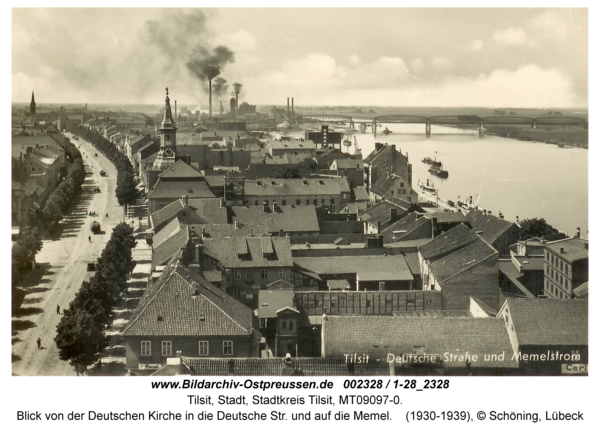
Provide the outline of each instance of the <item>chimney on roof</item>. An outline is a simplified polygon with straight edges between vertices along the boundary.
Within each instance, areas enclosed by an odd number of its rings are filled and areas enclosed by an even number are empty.
[[[263,211],[264,213],[268,213],[269,211],[268,201],[264,201],[263,204]]]
[[[187,206],[188,204],[188,195],[183,195],[181,199],[181,202],[182,204]]]
[[[275,213],[276,213],[277,209],[277,204],[275,200],[272,205],[272,212]]]
[[[282,237],[284,236],[284,231],[283,229],[279,229],[279,236]]]
[[[565,254],[566,252],[565,253],[565,249],[564,247],[560,247],[560,252],[561,254]]]
[[[432,217],[432,238],[435,238],[438,230],[438,221],[437,217]]]
[[[239,229],[240,225],[239,227],[239,223],[236,219],[234,222],[234,229]]]
[[[580,229],[578,226],[577,231],[576,238],[580,238]]]
[[[381,223],[378,219],[377,226],[377,234],[380,234],[381,232]]]
[[[204,244],[196,244],[196,260],[198,264],[199,266],[200,264],[200,269],[201,271],[203,267],[204,255]],[[203,229],[203,235],[205,232],[203,227]]]
[[[395,221],[397,220],[398,216],[398,212],[397,208],[390,208],[390,221],[394,222]]]
[[[396,145],[394,144],[392,145],[391,145],[393,152],[396,152]]]

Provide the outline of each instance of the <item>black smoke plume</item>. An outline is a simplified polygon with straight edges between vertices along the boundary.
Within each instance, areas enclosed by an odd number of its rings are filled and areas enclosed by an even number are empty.
[[[221,74],[221,70],[226,64],[235,62],[234,52],[227,47],[220,45],[213,49],[212,52],[204,47],[200,46],[196,48],[187,64],[188,70],[199,79],[204,82],[211,80]]]
[[[233,84],[234,92],[235,94],[239,94],[241,90],[242,86],[242,84],[236,82],[236,83]]]
[[[223,94],[227,92],[228,84],[227,86],[227,81],[223,78],[219,76],[214,79],[212,83],[212,90],[214,95],[219,97]]]

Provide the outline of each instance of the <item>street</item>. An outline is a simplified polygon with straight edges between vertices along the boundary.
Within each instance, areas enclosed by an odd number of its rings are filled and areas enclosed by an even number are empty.
[[[98,157],[94,156],[97,152],[93,146],[81,139],[73,141],[72,134],[65,134],[80,149],[86,171],[80,202],[72,212],[61,221],[61,228],[56,235],[56,240],[44,240],[42,249],[35,259],[40,268],[36,272],[41,273],[41,278],[28,287],[28,292],[17,316],[12,317],[12,375],[55,376],[67,376],[76,374],[72,366],[58,358],[58,350],[53,340],[56,333],[56,327],[62,315],[57,313],[57,304],[62,309],[67,308],[84,280],[89,279],[91,274],[87,272],[87,262],[93,262],[99,256],[109,239],[114,226],[122,220],[122,209],[118,204],[115,193],[117,171],[114,166],[98,151]],[[90,226],[94,219],[101,223],[102,234],[95,235],[91,233]],[[91,210],[99,214],[95,217],[90,217],[84,213]],[[105,177],[100,176],[100,170],[105,170],[109,174]],[[41,338],[41,349],[37,348],[36,339]],[[100,193],[95,193],[95,187],[100,187]]]

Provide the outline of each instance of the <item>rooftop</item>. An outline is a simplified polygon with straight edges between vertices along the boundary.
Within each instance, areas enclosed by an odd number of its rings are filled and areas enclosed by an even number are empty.
[[[257,314],[258,318],[277,318],[277,312],[285,308],[291,308],[295,310],[294,303],[294,292],[291,288],[290,290],[260,290],[258,297],[258,305]]]
[[[319,257],[310,257],[294,258],[294,264],[301,269],[313,273],[321,275],[331,275],[354,274],[363,281],[380,281],[388,280],[401,281],[413,281],[413,276],[403,255],[398,255],[380,256],[353,256]]]
[[[561,259],[570,262],[574,262],[578,260],[587,259],[589,254],[588,241],[578,238],[569,238],[546,243],[546,248],[553,252],[554,254],[559,255]]]
[[[267,179],[249,180],[245,180],[245,192],[246,196],[279,196],[294,195],[298,196],[309,195],[339,195],[342,193],[349,193],[350,189],[346,178],[322,178],[318,179],[314,178],[306,179],[278,179],[265,178]]]
[[[266,225],[269,232],[275,234],[282,230],[286,233],[288,232],[301,233],[319,233],[319,224],[314,206],[277,205],[273,212],[273,205],[269,206],[265,213],[263,205],[249,207],[241,206],[231,206],[232,220],[241,222],[244,224],[250,223]]]

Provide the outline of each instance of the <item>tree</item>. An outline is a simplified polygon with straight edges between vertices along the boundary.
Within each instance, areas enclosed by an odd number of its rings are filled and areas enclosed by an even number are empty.
[[[546,222],[544,218],[534,218],[532,219],[526,219],[521,222],[521,231],[519,237],[520,240],[526,240],[535,237],[549,241],[553,241],[561,239],[567,238],[567,235],[559,231],[551,225]]]
[[[28,228],[19,238],[12,248],[12,261],[13,285],[20,283],[25,284],[27,271],[31,269],[35,260],[35,256],[41,249],[43,244],[40,237],[38,230],[34,228]]]
[[[78,374],[99,359],[100,352],[104,350],[109,343],[108,339],[104,333],[102,327],[88,310],[83,308],[71,308],[72,302],[70,307],[63,312],[63,315],[57,327],[57,334],[54,339],[59,350],[59,358],[65,361],[69,361],[70,365],[74,366]]]

